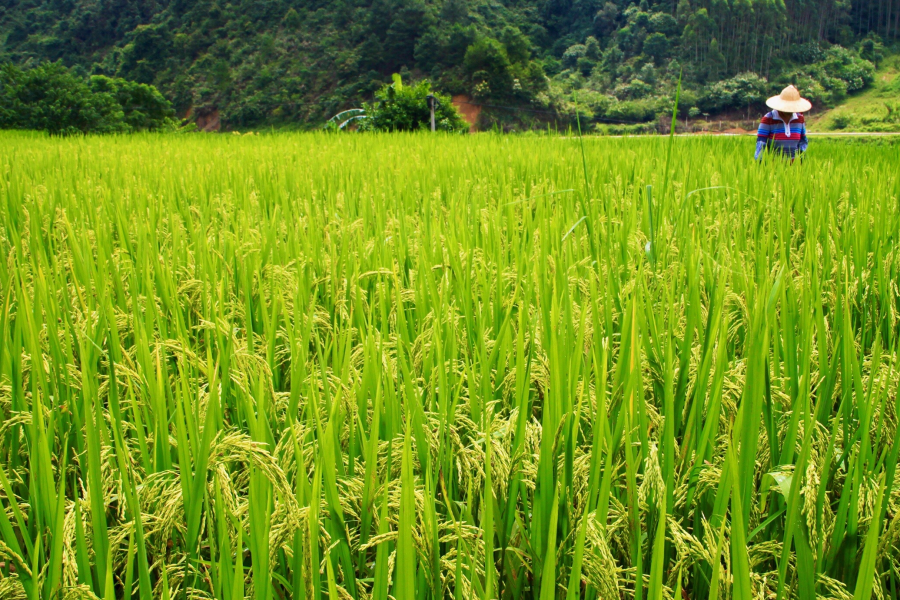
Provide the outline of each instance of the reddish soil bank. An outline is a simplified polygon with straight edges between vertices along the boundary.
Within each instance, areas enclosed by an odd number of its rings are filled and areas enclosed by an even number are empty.
[[[477,123],[481,110],[481,106],[473,104],[471,98],[463,94],[452,96],[452,102],[460,112],[465,121],[469,124],[470,132],[477,132]]]

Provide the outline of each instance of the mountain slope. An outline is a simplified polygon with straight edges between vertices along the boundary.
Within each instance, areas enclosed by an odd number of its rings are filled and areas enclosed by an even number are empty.
[[[686,92],[685,110],[716,111],[755,103],[785,80],[801,78],[828,103],[849,92],[855,80],[866,82],[864,58],[873,58],[883,40],[897,39],[900,0],[879,0],[880,13],[866,0],[551,0],[198,0],[1,0],[0,5],[0,59],[26,65],[57,59],[85,74],[100,73],[157,85],[181,114],[204,115],[215,111],[226,125],[237,127],[265,124],[318,124],[339,110],[367,100],[392,72],[432,79],[440,91],[469,94],[485,104],[523,106],[555,112],[569,112],[574,89],[588,119],[629,122],[652,120],[667,107],[673,82],[683,73]],[[851,50],[833,59],[826,54],[835,43]],[[836,68],[806,72],[830,59]],[[845,64],[863,73],[844,76]]]

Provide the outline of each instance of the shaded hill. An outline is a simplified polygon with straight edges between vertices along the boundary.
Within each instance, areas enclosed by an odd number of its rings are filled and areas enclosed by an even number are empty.
[[[587,117],[601,123],[650,121],[667,108],[673,83],[682,72],[686,89],[684,110],[707,113],[755,104],[785,81],[797,82],[817,103],[832,103],[870,83],[881,47],[898,39],[900,0],[508,0],[501,2],[478,0],[197,0],[3,0],[0,4],[0,59],[26,66],[58,60],[84,74],[103,74],[156,85],[174,104],[180,115],[204,116],[215,112],[228,127],[317,124],[341,109],[360,104],[394,72],[432,79],[437,89],[452,94],[465,93],[486,104],[532,107],[565,114],[571,112],[573,90]],[[485,119],[541,120],[540,114],[505,116],[502,111],[486,111]]]

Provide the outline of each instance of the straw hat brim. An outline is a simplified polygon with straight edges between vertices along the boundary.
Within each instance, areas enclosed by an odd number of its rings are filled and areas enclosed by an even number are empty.
[[[803,98],[795,101],[788,101],[783,99],[779,96],[773,96],[766,101],[766,105],[773,109],[785,112],[790,112],[801,113],[810,110],[812,107],[811,103],[807,100]]]

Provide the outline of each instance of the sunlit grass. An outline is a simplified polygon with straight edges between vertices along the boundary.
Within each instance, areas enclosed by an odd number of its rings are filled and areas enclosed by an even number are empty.
[[[668,161],[666,139],[602,139],[580,146],[576,138],[418,135],[149,136],[57,139],[4,133],[0,143],[0,495],[0,598],[59,598],[452,599],[899,598],[900,584],[898,347],[900,196],[896,147],[814,141],[804,164],[752,163],[753,144],[733,139],[676,139]]]
[[[849,97],[833,109],[825,111],[810,119],[809,128],[811,132],[821,131],[870,132],[900,132],[900,81],[897,76],[900,72],[900,55],[889,55],[879,66],[872,85],[867,89]]]

